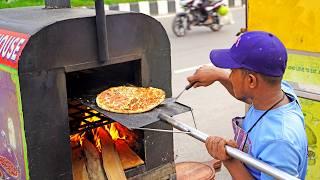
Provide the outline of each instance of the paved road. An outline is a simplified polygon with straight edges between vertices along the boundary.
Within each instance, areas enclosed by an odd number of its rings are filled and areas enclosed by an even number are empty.
[[[194,27],[185,37],[181,38],[175,37],[171,30],[171,24],[173,17],[168,17],[156,18],[162,23],[168,34],[171,44],[172,55],[173,83],[173,96],[177,95],[187,84],[186,77],[193,74],[195,67],[204,64],[210,63],[208,56],[211,49],[216,48],[229,48],[236,39],[235,35],[241,27],[245,27],[245,8],[238,8],[231,10],[236,24],[225,26],[218,32],[212,32],[209,28],[201,27]],[[195,116],[198,129],[208,134],[228,138],[232,138],[232,134],[231,119],[235,116],[239,116],[244,114],[244,104],[234,99],[218,82],[209,87],[203,88],[191,89],[182,96],[179,101],[190,106],[194,109]],[[207,161],[211,159],[206,150],[204,144],[184,134],[174,134],[176,162],[193,161]],[[182,115],[176,116],[176,119],[180,120],[185,123],[193,126],[191,115],[187,113]],[[216,179],[231,179],[224,168],[221,172],[216,175]]]

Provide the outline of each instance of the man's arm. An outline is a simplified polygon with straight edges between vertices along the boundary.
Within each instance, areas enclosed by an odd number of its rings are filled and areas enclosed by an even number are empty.
[[[194,86],[195,88],[203,86],[205,87],[210,85],[215,82],[218,81],[225,87],[232,96],[234,96],[234,94],[232,84],[229,80],[230,71],[216,67],[207,66],[203,66],[196,70],[196,71],[193,75],[187,78],[187,79],[190,83],[197,82]]]
[[[196,70],[196,71],[193,75],[187,78],[187,79],[189,82],[190,83],[196,82],[194,86],[194,88],[200,87],[203,86],[205,87],[210,85],[215,82],[218,81],[226,88],[231,95],[237,99],[236,97],[235,97],[232,84],[230,80],[229,81],[230,72],[231,74],[230,70],[223,69],[213,66],[203,66]],[[248,99],[244,100],[242,99],[238,99],[239,100],[249,104],[253,103]]]
[[[242,162],[236,159],[231,159],[229,160],[223,161],[224,166],[225,166],[234,180],[248,180],[255,179],[252,176],[245,167]]]
[[[227,155],[225,147],[227,145],[236,148],[237,146],[236,142],[233,140],[227,141],[223,138],[214,136],[211,136],[206,139],[206,147],[209,154],[216,159],[221,160],[226,168],[227,168],[231,176],[236,180],[249,180],[254,179],[252,176],[245,167],[239,160],[232,158],[231,157]]]

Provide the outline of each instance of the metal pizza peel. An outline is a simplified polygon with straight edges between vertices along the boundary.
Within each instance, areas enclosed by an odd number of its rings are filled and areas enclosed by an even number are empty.
[[[176,97],[171,98],[167,98],[160,104],[162,105],[164,104],[175,103],[185,91],[189,90],[190,88],[194,86],[195,82],[196,84],[197,82],[198,81],[194,82],[186,86]]]

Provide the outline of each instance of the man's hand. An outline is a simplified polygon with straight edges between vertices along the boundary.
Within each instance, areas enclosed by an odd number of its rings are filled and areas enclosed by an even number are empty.
[[[203,66],[199,68],[198,68],[195,73],[191,76],[187,78],[187,79],[191,85],[194,82],[198,82],[194,84],[195,89],[197,87],[203,86],[205,87],[210,85],[216,81],[219,81],[224,79],[228,79],[229,75],[225,70],[212,66]]]
[[[231,158],[231,157],[227,155],[225,147],[225,145],[230,145],[228,146],[235,147],[236,149],[237,145],[236,142],[233,140],[226,141],[226,140],[220,137],[212,136],[211,136],[207,138],[205,143],[208,153],[214,158],[223,161],[230,160]]]
[[[233,179],[240,180],[249,180],[254,179],[243,164],[242,162],[237,159],[231,157],[227,155],[225,148],[225,145],[228,145],[232,147],[237,148],[237,143],[233,140],[226,141],[226,140],[220,137],[211,136],[206,139],[206,147],[210,155],[216,159],[221,160],[230,173]]]

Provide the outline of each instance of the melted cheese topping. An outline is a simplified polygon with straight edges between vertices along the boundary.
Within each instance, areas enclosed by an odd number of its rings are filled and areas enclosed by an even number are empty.
[[[139,113],[148,111],[152,109],[161,103],[165,98],[165,92],[161,89],[150,87],[146,88],[140,87],[132,87],[121,86],[117,87],[109,88],[98,95],[96,101],[99,107],[108,111],[120,113]]]

